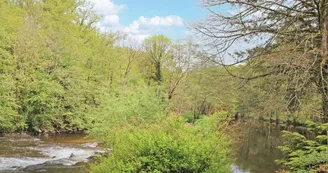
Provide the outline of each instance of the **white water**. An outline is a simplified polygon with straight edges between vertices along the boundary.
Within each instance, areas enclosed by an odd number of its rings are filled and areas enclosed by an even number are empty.
[[[98,152],[104,151],[97,147],[97,143],[93,143],[75,144],[49,144],[35,138],[31,138],[20,139],[16,139],[0,138],[0,151],[0,168],[0,172],[8,170],[17,170],[28,166],[41,164],[45,163],[46,164],[73,165],[79,162],[87,162],[90,157],[94,155]],[[4,155],[5,151],[10,151],[9,154],[5,154]]]
[[[24,157],[20,158],[4,157],[0,157],[0,171],[9,170],[14,170],[20,168],[27,167],[25,166],[40,164],[45,162],[48,160],[41,158]]]

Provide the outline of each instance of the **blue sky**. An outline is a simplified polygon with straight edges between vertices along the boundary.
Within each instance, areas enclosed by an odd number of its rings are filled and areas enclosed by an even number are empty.
[[[99,28],[106,31],[120,31],[125,32],[141,40],[151,35],[158,34],[164,34],[174,39],[184,38],[188,36],[186,27],[185,26],[188,22],[202,19],[206,16],[206,12],[199,7],[198,0],[89,0],[90,2],[95,4],[94,11],[103,17],[98,24]]]
[[[201,9],[198,5],[198,0],[112,0],[119,4],[127,4],[128,9],[122,12],[121,17],[122,15],[122,23],[128,24],[133,20],[140,16],[152,17],[155,16],[163,16],[176,15],[181,17],[186,20],[199,19],[203,18]]]

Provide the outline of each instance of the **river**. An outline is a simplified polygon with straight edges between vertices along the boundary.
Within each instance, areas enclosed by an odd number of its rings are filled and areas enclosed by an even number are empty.
[[[94,140],[86,138],[84,134],[63,134],[65,135],[49,136],[39,136],[33,137],[28,135],[24,135],[5,137],[0,137],[0,172],[17,173],[34,173],[38,172],[59,173],[57,172],[66,173],[87,173],[87,163],[92,156],[99,152],[103,152],[103,150]]]
[[[283,144],[283,140],[281,136],[282,130],[297,131],[294,127],[282,125],[278,125],[274,123],[261,123],[257,121],[249,121],[245,122],[241,122],[236,124],[232,133],[233,139],[233,147],[235,162],[232,166],[234,173],[273,173],[283,168],[275,163],[275,160],[282,158],[282,153],[277,147]]]
[[[62,134],[54,136],[38,136],[32,137],[27,135],[23,135],[6,137],[0,137],[0,172],[17,173],[31,173],[42,172],[55,173],[59,172],[64,173],[84,173],[88,172],[87,163],[90,157],[94,156],[98,152],[104,151],[94,140],[86,138],[84,134]],[[243,123],[238,123],[230,128],[235,128],[231,132],[234,137],[233,145],[233,154],[235,158],[235,162],[231,166],[234,173],[273,173],[280,168],[273,161],[281,157],[281,153],[276,147],[282,143],[281,135],[281,131],[287,127],[271,124],[248,122]]]

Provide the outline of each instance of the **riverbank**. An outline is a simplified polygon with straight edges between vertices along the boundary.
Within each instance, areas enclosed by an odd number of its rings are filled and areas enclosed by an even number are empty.
[[[88,172],[88,166],[89,158],[96,154],[100,150],[104,150],[98,144],[96,140],[88,137],[85,133],[71,133],[52,135],[36,135],[32,136],[26,133],[4,134],[0,139],[0,158],[2,163],[6,163],[7,172],[10,171],[15,173],[20,172],[34,173],[42,170],[51,173],[59,172],[68,173],[84,173]],[[255,120],[240,119],[239,121],[233,121],[224,132],[228,134],[232,142],[231,153],[232,157],[236,159],[231,167],[234,173],[261,173],[266,170],[270,170],[270,172],[274,172],[282,168],[273,161],[281,158],[281,153],[276,147],[282,144],[281,130],[299,131],[298,127],[288,126],[285,124],[278,124]]]

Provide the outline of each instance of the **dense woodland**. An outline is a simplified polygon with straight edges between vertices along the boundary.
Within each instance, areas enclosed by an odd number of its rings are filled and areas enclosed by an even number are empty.
[[[223,132],[234,119],[246,118],[297,125],[307,126],[316,138],[310,138],[297,133],[285,132],[286,145],[280,147],[287,155],[277,163],[284,164],[290,171],[327,171],[327,144],[328,116],[328,1],[324,0],[221,0],[201,1],[201,6],[209,11],[209,17],[199,22],[189,24],[190,29],[195,33],[195,37],[181,40],[173,40],[163,35],[155,35],[141,41],[121,32],[101,32],[95,25],[101,17],[93,13],[91,4],[83,0],[1,0],[0,8],[0,133],[22,132],[47,133],[76,132],[85,131],[114,149],[110,157],[101,159],[90,168],[94,172],[175,172],[229,172],[231,160],[229,153],[229,139]],[[236,12],[231,14],[218,12],[216,7],[230,5]],[[248,49],[231,51],[235,44],[243,44],[256,45]],[[225,59],[234,60],[230,65]]]
[[[32,131],[37,132],[55,132],[87,130],[97,123],[103,114],[116,114],[129,117],[138,115],[146,117],[157,112],[167,113],[188,114],[190,121],[197,119],[202,115],[213,113],[219,110],[233,111],[235,100],[229,97],[233,94],[233,82],[231,77],[225,73],[224,69],[202,58],[206,56],[196,44],[190,39],[174,41],[167,37],[162,35],[153,36],[141,42],[121,33],[101,33],[93,24],[99,20],[97,16],[87,9],[88,4],[72,0],[63,2],[51,1],[39,2],[25,0],[21,1],[5,1],[1,2],[1,68],[1,132],[8,132]]]

